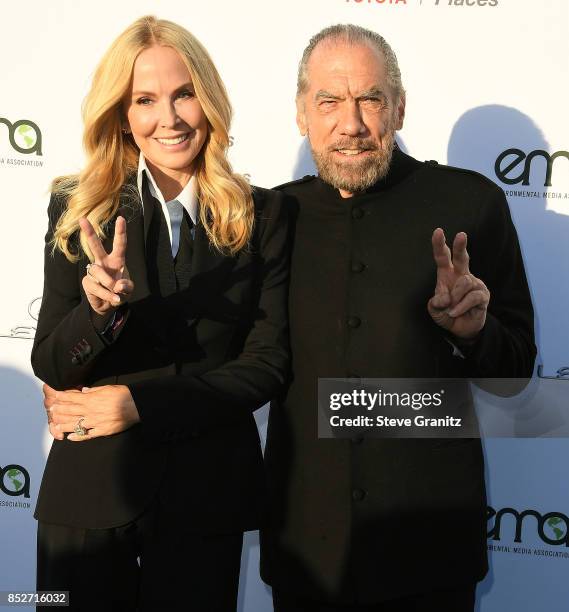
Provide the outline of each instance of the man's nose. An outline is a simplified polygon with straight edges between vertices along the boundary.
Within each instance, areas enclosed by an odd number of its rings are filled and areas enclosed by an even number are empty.
[[[352,100],[353,101],[347,101],[343,108],[339,126],[341,133],[350,136],[360,136],[365,130],[365,126],[358,103]]]

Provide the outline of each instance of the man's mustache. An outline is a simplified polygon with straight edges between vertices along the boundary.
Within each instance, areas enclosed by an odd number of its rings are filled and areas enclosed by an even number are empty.
[[[349,149],[372,150],[378,150],[378,148],[374,142],[369,140],[361,139],[345,139],[337,141],[328,147],[328,151],[331,152],[343,149]]]

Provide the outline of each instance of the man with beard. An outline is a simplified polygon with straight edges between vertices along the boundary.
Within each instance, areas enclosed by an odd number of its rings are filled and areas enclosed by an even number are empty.
[[[266,453],[272,508],[270,524],[262,533],[262,578],[272,586],[276,612],[409,611],[465,612],[474,610],[475,584],[487,573],[485,516],[486,512],[483,460],[480,439],[318,439],[317,378],[409,378],[526,377],[532,374],[535,356],[532,308],[520,250],[503,191],[479,173],[416,161],[395,146],[395,133],[404,123],[405,95],[395,55],[382,36],[351,24],[326,28],[311,40],[300,62],[297,97],[297,122],[302,134],[307,136],[320,174],[281,187],[297,211],[290,288],[292,376],[286,397],[271,407]],[[444,232],[454,238],[449,249]]]

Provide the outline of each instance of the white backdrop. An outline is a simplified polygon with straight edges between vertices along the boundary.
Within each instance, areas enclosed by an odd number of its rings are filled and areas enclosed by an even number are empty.
[[[28,363],[34,324],[42,288],[42,253],[49,182],[54,176],[75,171],[82,165],[80,107],[95,65],[115,36],[137,17],[150,13],[179,22],[197,35],[211,53],[228,87],[235,109],[231,155],[236,170],[250,175],[253,183],[268,187],[311,172],[311,159],[294,123],[294,94],[297,62],[311,34],[336,22],[354,22],[376,30],[388,39],[398,55],[408,98],[406,124],[399,137],[403,148],[415,157],[477,169],[505,188],[519,233],[536,310],[539,358],[544,375],[555,376],[559,368],[569,365],[569,240],[569,154],[563,153],[554,160],[550,186],[545,186],[546,158],[537,156],[530,164],[525,157],[533,151],[566,152],[569,147],[569,127],[567,122],[569,6],[567,0],[308,0],[113,1],[62,0],[50,3],[35,1],[3,3],[0,42],[0,186],[4,208],[0,261],[4,296],[0,310],[0,382],[2,386],[0,441],[0,590],[33,588],[34,580],[35,524],[32,514],[48,446],[38,384]],[[566,472],[569,440],[486,440],[490,505],[496,512],[508,508],[519,513],[531,508],[545,518],[541,526],[535,515],[521,519],[520,542],[515,542],[515,516],[507,510],[498,528],[491,517],[491,572],[479,590],[479,608],[484,612],[528,611],[566,612],[569,598],[567,524],[569,501]],[[272,610],[269,591],[258,581],[258,536],[250,533],[244,553],[240,598],[240,611],[263,612]],[[553,384],[559,397],[567,396],[568,381],[560,379]],[[527,184],[513,182],[529,163]],[[496,158],[511,148],[520,152],[506,154],[496,173]],[[266,411],[257,418],[262,432],[266,424]],[[503,171],[517,157],[520,163],[507,172]],[[448,533],[460,547],[460,534]]]

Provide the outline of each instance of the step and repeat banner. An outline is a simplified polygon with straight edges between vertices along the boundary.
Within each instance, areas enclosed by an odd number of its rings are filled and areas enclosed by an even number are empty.
[[[43,282],[43,243],[50,181],[56,176],[77,171],[82,165],[80,108],[94,68],[111,41],[133,20],[147,13],[176,21],[192,31],[208,48],[225,81],[235,109],[231,154],[235,169],[249,176],[254,184],[269,187],[314,172],[309,149],[296,130],[294,100],[297,62],[310,36],[327,25],[348,21],[376,30],[390,42],[398,56],[407,94],[407,118],[398,139],[401,147],[416,158],[474,169],[489,177],[505,190],[520,238],[536,312],[539,371],[530,387],[532,406],[555,404],[563,420],[569,397],[569,129],[566,112],[569,89],[569,2],[562,0],[210,0],[64,1],[46,3],[37,1],[5,3],[1,6],[0,67],[0,184],[3,226],[0,259],[3,285],[0,318],[0,590],[33,589],[35,569],[35,522],[32,516],[49,443],[41,397],[41,383],[34,378],[29,362]],[[482,612],[566,612],[569,599],[569,488],[567,476],[569,438],[550,438],[547,431],[539,439],[486,439],[490,573],[478,589],[478,609]],[[249,533],[244,551],[239,603],[241,612],[271,612],[270,592],[258,577],[258,535]],[[265,433],[267,409],[257,415],[261,434]],[[462,533],[442,533],[460,548]]]

